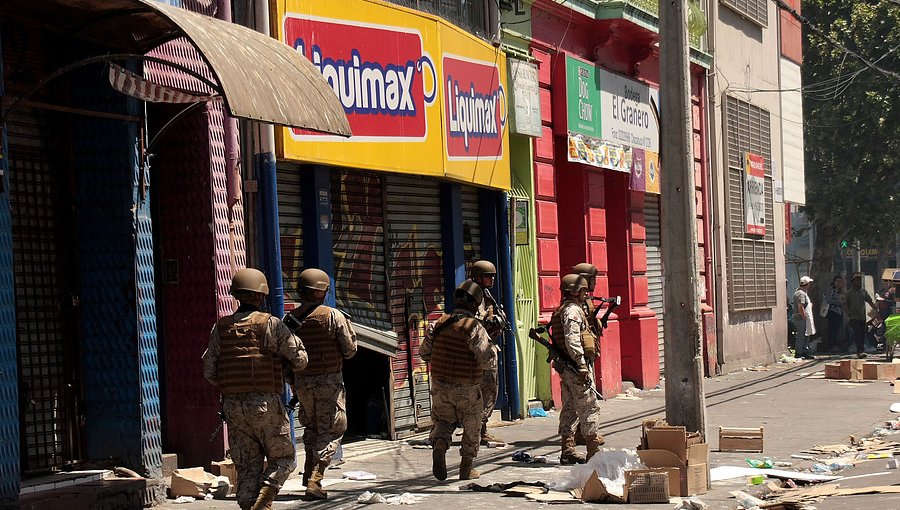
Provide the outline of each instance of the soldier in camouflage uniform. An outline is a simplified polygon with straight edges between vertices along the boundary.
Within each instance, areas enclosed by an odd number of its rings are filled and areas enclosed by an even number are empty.
[[[600,444],[598,435],[599,407],[597,399],[592,390],[594,383],[594,374],[591,365],[597,355],[596,338],[591,331],[587,318],[582,307],[587,291],[588,282],[583,276],[576,274],[568,274],[560,281],[564,300],[552,316],[550,325],[553,343],[572,360],[579,371],[574,372],[558,364],[554,366],[560,374],[560,383],[562,406],[560,413],[559,430],[561,438],[561,464],[583,463],[598,451]],[[576,452],[575,438],[576,427],[580,428],[587,444],[587,458]]]
[[[598,273],[598,269],[592,264],[584,262],[573,267],[573,273],[583,276],[587,281],[587,292],[586,297],[582,304],[582,308],[584,311],[590,328],[595,337],[599,340],[602,335],[603,328],[598,319],[595,309],[595,305],[592,299],[596,284],[596,277]],[[576,444],[585,446],[586,442],[580,428],[578,427],[575,434]],[[598,434],[598,439],[600,446],[605,443],[603,436]],[[599,344],[597,347],[599,356]]]
[[[232,280],[231,293],[241,304],[233,315],[220,319],[212,329],[208,348],[202,356],[204,377],[219,388],[223,396],[223,411],[228,430],[230,453],[237,472],[236,500],[242,510],[269,510],[282,485],[296,466],[295,448],[291,439],[287,413],[281,397],[284,383],[282,369],[287,366],[295,375],[307,366],[307,355],[302,343],[279,319],[258,310],[269,291],[265,276],[260,271],[248,268],[237,271]]]
[[[491,294],[489,289],[493,286],[496,275],[496,269],[494,264],[486,260],[480,260],[473,263],[470,273],[470,281],[474,282],[482,289],[484,297],[476,313],[476,318],[481,320],[492,342],[492,346],[496,353],[495,360],[490,368],[484,370],[484,377],[481,385],[484,408],[482,419],[480,444],[486,446],[493,444],[503,445],[505,443],[488,432],[487,425],[489,419],[494,410],[498,396],[499,386],[498,362],[496,360],[500,350],[496,342],[508,326],[508,322],[505,314]]]
[[[462,424],[463,432],[460,449],[461,457],[459,480],[476,479],[480,475],[473,467],[473,462],[478,452],[483,411],[482,388],[483,373],[496,365],[496,351],[492,346],[487,331],[475,315],[483,299],[482,289],[472,281],[465,281],[456,290],[454,296],[455,309],[452,314],[445,314],[432,325],[427,328],[425,340],[419,348],[420,357],[430,365],[432,405],[431,414],[433,425],[430,436],[433,448],[433,474],[439,480],[446,480],[447,473],[445,456],[457,423]]]
[[[285,321],[297,335],[303,338],[309,358],[308,368],[297,376],[293,384],[294,393],[299,401],[298,418],[304,428],[303,439],[305,454],[303,481],[308,499],[327,499],[327,493],[321,484],[325,471],[330,463],[347,427],[346,399],[342,370],[343,359],[353,358],[357,351],[356,336],[350,321],[341,311],[323,304],[331,282],[328,275],[319,269],[309,268],[300,273],[298,284],[301,290],[301,305],[286,316]]]

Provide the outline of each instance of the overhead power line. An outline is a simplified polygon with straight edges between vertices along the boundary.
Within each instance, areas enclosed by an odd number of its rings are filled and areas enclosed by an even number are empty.
[[[773,0],[779,8],[787,12],[795,19],[834,46],[840,49],[849,55],[855,58],[870,68],[877,71],[886,77],[900,81],[900,74],[894,72],[883,68],[870,61],[842,44],[830,36],[809,20],[800,14],[793,8],[782,0]],[[900,3],[892,1],[892,3]]]

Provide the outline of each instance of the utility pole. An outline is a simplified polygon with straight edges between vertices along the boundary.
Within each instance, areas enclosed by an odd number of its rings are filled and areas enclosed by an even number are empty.
[[[706,436],[706,411],[704,391],[697,241],[695,193],[692,141],[692,121],[688,48],[688,0],[660,0],[661,150],[662,232],[662,254],[665,272],[665,303],[666,419],[669,424],[685,426],[688,431],[699,431],[704,440]]]

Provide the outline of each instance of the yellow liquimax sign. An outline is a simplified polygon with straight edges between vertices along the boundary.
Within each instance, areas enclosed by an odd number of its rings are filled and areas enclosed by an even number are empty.
[[[280,158],[297,161],[432,176],[503,189],[510,187],[506,74],[505,54],[442,19],[389,4],[365,0],[330,2],[307,0],[282,0],[277,3],[277,36],[312,62],[340,99],[354,135],[346,138],[290,128],[279,129],[277,144]]]

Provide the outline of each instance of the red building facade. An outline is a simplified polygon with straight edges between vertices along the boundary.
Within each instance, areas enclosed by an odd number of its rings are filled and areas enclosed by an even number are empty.
[[[659,384],[662,358],[662,288],[665,262],[659,258],[659,219],[665,212],[658,195],[659,178],[665,179],[665,168],[660,172],[658,161],[658,122],[647,114],[658,104],[659,70],[658,34],[625,13],[605,19],[547,1],[537,1],[532,10],[532,56],[538,61],[543,135],[534,141],[534,173],[539,292],[542,322],[546,322],[560,302],[559,281],[576,264],[587,261],[599,268],[595,296],[622,296],[622,300],[600,344],[601,354],[595,368],[598,389],[607,397],[621,392],[623,379],[641,388],[654,388]],[[699,266],[708,374],[714,374],[717,360],[713,308],[707,196],[705,69],[696,63],[691,66]],[[630,147],[612,126],[621,121],[623,115],[637,115],[630,123],[649,135]],[[584,154],[581,139],[596,156]],[[582,79],[580,87],[573,85],[576,73]],[[602,89],[596,97],[591,87]],[[622,109],[612,107],[621,102]]]

